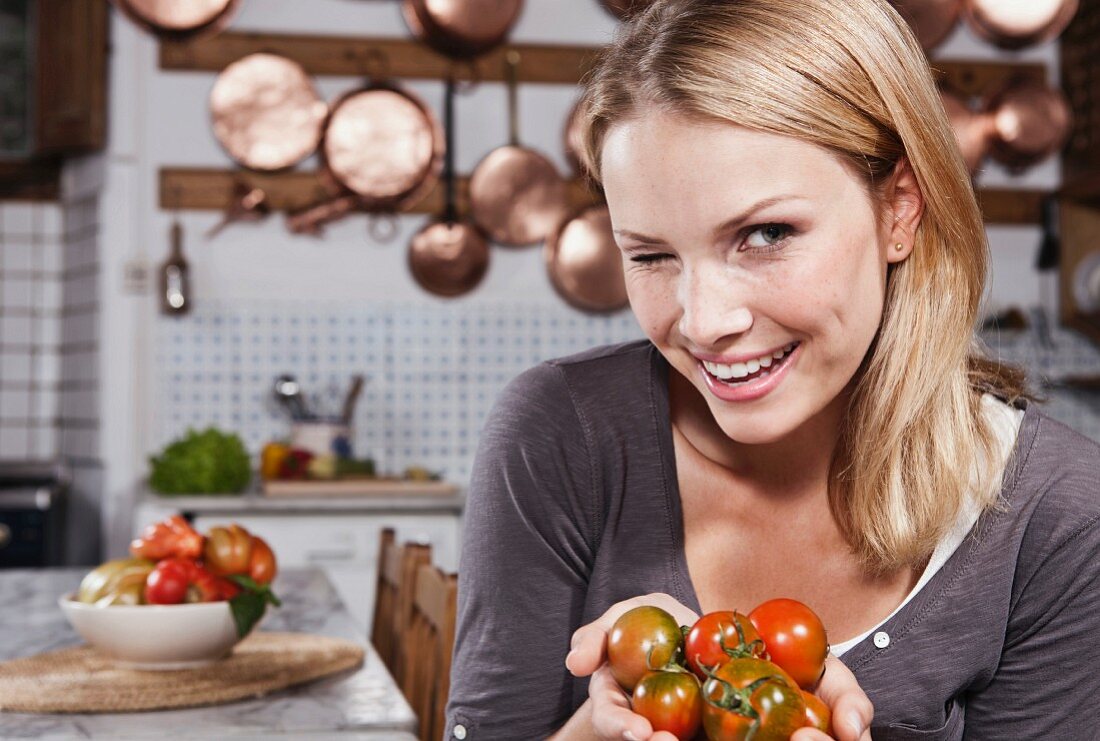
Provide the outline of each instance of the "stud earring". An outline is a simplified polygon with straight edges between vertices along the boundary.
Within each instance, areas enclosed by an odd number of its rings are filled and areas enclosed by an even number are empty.
[[[904,250],[904,244],[900,242],[895,245],[895,251],[900,252]]]

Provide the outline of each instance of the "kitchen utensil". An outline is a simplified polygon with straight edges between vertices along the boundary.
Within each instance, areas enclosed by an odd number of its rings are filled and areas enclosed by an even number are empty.
[[[354,414],[354,410],[365,383],[366,379],[364,375],[358,374],[353,376],[342,405],[341,414],[341,421],[346,425],[350,424]]]
[[[981,38],[1001,48],[1012,50],[1050,41],[1058,37],[1071,22],[1078,9],[1078,0],[964,0],[963,15],[970,28]]]
[[[228,25],[239,9],[242,0],[114,0],[115,5],[131,21],[145,30],[159,36],[178,40],[217,33]]]
[[[599,204],[584,208],[565,221],[548,237],[544,249],[544,256],[548,274],[555,289],[572,306],[588,312],[611,312],[628,305],[621,253],[614,240],[609,212],[605,205]]]
[[[503,43],[518,19],[523,6],[523,0],[402,0],[402,14],[412,34],[420,41],[444,55],[457,60],[468,60],[481,55]]]
[[[252,187],[242,181],[236,181],[233,190],[226,212],[218,223],[206,232],[205,236],[208,240],[214,237],[230,224],[240,222],[255,222],[264,219],[270,212],[266,192],[260,188]]]
[[[454,149],[454,120],[453,109],[455,82],[450,76],[446,82],[444,105],[446,138],[444,172],[445,194],[445,206],[443,214],[426,225],[411,240],[408,256],[409,268],[414,278],[424,289],[441,296],[452,297],[466,293],[478,285],[487,271],[490,256],[488,246],[482,234],[471,224],[459,218],[455,196]]]
[[[1012,170],[1018,171],[1034,165],[1061,150],[1072,131],[1072,113],[1068,103],[1061,92],[1041,82],[1020,78],[1011,80],[997,93],[990,97],[986,107],[992,118],[993,137],[990,156]]]
[[[626,20],[650,5],[655,0],[600,0],[602,6],[609,12],[620,20]]]
[[[271,172],[292,167],[313,153],[321,141],[322,129],[328,109],[303,67],[295,61],[276,54],[258,53],[248,55],[226,67],[219,75],[210,93],[209,104],[214,134],[227,153],[240,165],[253,170]]]
[[[291,427],[290,444],[292,448],[309,451],[315,456],[330,455],[337,455],[342,450],[350,450],[351,436],[350,426],[337,419],[325,419],[323,420],[306,420],[294,422]]]
[[[273,391],[277,401],[290,412],[292,419],[297,420],[307,419],[311,416],[299,384],[293,375],[284,374],[277,377],[274,384]]]
[[[169,254],[159,269],[159,289],[160,305],[162,313],[170,315],[186,314],[191,308],[191,298],[189,264],[183,253],[183,231],[178,216],[174,216],[170,229],[170,243]]]
[[[495,242],[510,246],[524,246],[542,241],[566,217],[568,207],[566,184],[551,161],[538,152],[519,144],[516,77],[521,55],[512,49],[506,56],[505,70],[508,90],[509,144],[495,149],[478,164],[470,178],[469,187],[473,221]]]
[[[974,111],[965,99],[948,90],[941,88],[940,93],[943,104],[960,150],[969,172],[973,176],[988,153],[993,143],[994,132],[992,115],[984,111]]]
[[[437,183],[441,168],[444,145],[441,127],[431,112],[418,97],[395,82],[378,81],[345,94],[332,106],[325,127],[321,148],[322,174],[335,197],[289,217],[286,223],[296,233],[318,233],[321,225],[358,210],[374,213],[392,213],[405,208],[422,199]]]
[[[893,5],[912,28],[920,44],[925,51],[930,51],[941,44],[956,26],[961,10],[962,0],[890,0]]]

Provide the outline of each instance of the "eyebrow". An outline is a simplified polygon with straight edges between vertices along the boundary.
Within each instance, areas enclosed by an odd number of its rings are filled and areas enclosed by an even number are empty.
[[[781,202],[801,200],[811,200],[803,196],[792,194],[788,195],[779,195],[765,198],[751,205],[740,214],[721,223],[714,229],[713,233],[716,238],[737,228],[747,221],[754,213]],[[659,245],[667,244],[664,240],[624,229],[615,229],[613,233],[618,236],[626,237],[646,244]]]

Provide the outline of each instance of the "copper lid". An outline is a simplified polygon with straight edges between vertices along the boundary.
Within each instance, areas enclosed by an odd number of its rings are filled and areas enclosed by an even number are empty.
[[[334,105],[326,126],[322,151],[326,167],[343,186],[365,199],[397,208],[406,206],[422,197],[435,185],[441,166],[443,143],[440,127],[428,109],[408,92],[384,86],[372,86],[345,95]]]
[[[1078,0],[964,0],[964,12],[967,22],[977,35],[993,44],[1006,49],[1016,49],[1053,40],[1059,36],[1075,15],[1078,7]]]
[[[215,32],[226,26],[239,7],[239,0],[115,0],[116,4],[128,18],[149,31],[163,35],[179,37]]]
[[[296,62],[275,54],[259,53],[249,55],[229,65],[219,76],[210,94],[210,105],[214,134],[229,155],[240,164],[251,169],[273,171],[291,167],[312,154],[320,141],[327,105],[321,100],[305,70]]]
[[[436,50],[452,58],[467,59],[481,55],[504,42],[518,18],[523,7],[523,0],[402,0],[402,14],[413,35]]]
[[[891,0],[893,5],[912,28],[920,44],[926,51],[930,51],[944,41],[954,28],[958,20],[961,9],[961,0]]]
[[[555,289],[570,305],[588,312],[608,312],[618,310],[628,305],[621,253],[614,240],[609,212],[605,205],[593,205],[582,210],[561,224],[547,239],[544,254],[548,274]]]
[[[988,109],[991,113],[994,136],[991,154],[995,159],[1010,168],[1019,170],[1034,165],[1059,151],[1064,145],[1072,129],[1072,114],[1068,103],[1062,93],[1041,83],[1021,79],[1012,83],[989,100]]]

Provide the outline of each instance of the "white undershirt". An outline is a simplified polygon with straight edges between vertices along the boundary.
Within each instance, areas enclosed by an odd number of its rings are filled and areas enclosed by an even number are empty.
[[[981,511],[968,496],[953,527],[936,546],[923,573],[915,586],[889,616],[873,627],[851,639],[832,645],[830,650],[833,655],[839,657],[874,632],[911,601],[946,562],[962,543],[978,519]],[[991,425],[1000,448],[1000,460],[1006,460],[1015,443],[1024,412],[1008,405],[990,394],[984,394],[982,398],[982,411]]]

